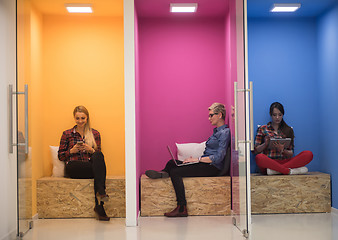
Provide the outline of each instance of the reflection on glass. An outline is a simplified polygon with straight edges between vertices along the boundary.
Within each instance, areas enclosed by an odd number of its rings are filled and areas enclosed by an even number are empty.
[[[246,172],[245,157],[241,155],[241,150],[244,146],[244,144],[240,144],[239,151],[235,151],[232,153],[233,157],[233,165],[232,170],[233,168],[232,183],[232,201],[233,215],[235,219],[236,226],[242,231],[246,231],[248,229],[247,208],[247,198]]]
[[[32,190],[31,167],[31,157],[30,150],[28,154],[25,153],[25,148],[24,144],[25,142],[25,138],[22,132],[18,130],[18,141],[19,145],[17,149],[18,149],[17,159],[18,163],[18,206],[19,228],[19,232],[25,233],[29,228],[30,221],[32,217]]]

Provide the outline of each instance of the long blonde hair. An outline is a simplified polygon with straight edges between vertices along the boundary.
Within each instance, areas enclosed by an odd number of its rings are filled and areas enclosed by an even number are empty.
[[[85,143],[94,148],[95,149],[97,149],[97,145],[93,134],[90,126],[90,122],[89,113],[87,109],[83,106],[77,106],[74,108],[73,115],[75,118],[75,114],[78,112],[84,113],[87,117],[87,123],[85,124],[84,131],[84,135]]]

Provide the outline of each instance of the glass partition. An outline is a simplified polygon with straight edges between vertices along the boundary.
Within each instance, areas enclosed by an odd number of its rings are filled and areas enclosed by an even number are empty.
[[[27,7],[30,1],[17,0],[17,73],[16,98],[17,144],[17,164],[18,172],[17,178],[18,188],[17,186],[18,194],[18,236],[21,237],[32,227],[32,163],[30,151],[28,144],[28,87],[27,83],[30,76],[29,68],[30,60],[30,50],[29,35],[30,27],[29,16]]]
[[[246,61],[247,57],[246,48],[246,1],[240,0],[236,0],[236,18],[236,55],[236,76],[234,84],[234,122],[235,134],[232,146],[232,204],[233,224],[242,232],[245,237],[249,237],[250,217],[251,219],[250,206],[250,172],[249,168],[250,154],[250,135],[249,94],[252,92],[248,85],[247,76],[247,66]]]

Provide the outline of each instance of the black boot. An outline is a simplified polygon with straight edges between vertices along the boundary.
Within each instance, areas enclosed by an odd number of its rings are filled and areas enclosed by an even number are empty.
[[[186,205],[179,205],[172,211],[164,214],[164,216],[171,217],[187,217],[188,215],[188,214],[187,210]]]
[[[104,221],[109,221],[110,219],[110,217],[108,217],[103,207],[103,205],[96,205],[94,209],[95,213],[95,216],[97,220]]]
[[[169,174],[167,172],[163,171],[147,170],[146,172],[145,170],[145,175],[150,178],[153,179],[164,178],[168,178],[169,176]]]

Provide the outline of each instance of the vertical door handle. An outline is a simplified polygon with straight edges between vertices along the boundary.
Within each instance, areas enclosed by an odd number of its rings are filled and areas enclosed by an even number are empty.
[[[235,119],[234,123],[235,127],[234,125],[235,131],[235,151],[238,151],[238,121],[237,123],[238,119],[238,115],[237,110],[238,112],[237,106],[238,108],[237,103],[237,83],[235,80],[234,85],[234,111]]]
[[[14,144],[13,141],[13,85],[10,84],[8,90],[9,96],[8,94],[9,102],[9,147],[9,153],[13,153],[13,148]]]
[[[249,86],[250,102],[250,137],[251,139],[250,138],[251,151],[255,150],[254,149],[254,138],[253,121],[253,82],[251,82],[253,81],[249,82]]]
[[[29,140],[28,129],[28,86],[29,85],[25,84],[25,89],[23,95],[24,93],[25,99],[25,152],[27,155],[29,151],[28,138]]]
[[[249,142],[244,140],[239,141],[238,138],[238,106],[237,93],[240,92],[244,92],[248,91],[250,94],[250,141],[249,139],[250,145],[250,149],[253,150],[254,150],[254,141],[253,122],[253,84],[251,81],[249,84],[249,89],[237,89],[237,82],[234,82],[234,100],[235,122],[235,149],[237,152],[238,148],[238,143],[240,142],[245,143]]]
[[[24,92],[13,92],[13,85],[9,85],[9,116],[10,114],[9,121],[9,153],[13,153],[13,150],[14,146],[24,145],[25,147],[25,153],[28,154],[29,147],[28,142],[28,94],[28,86],[26,83],[25,87]],[[23,94],[25,98],[25,142],[24,144],[18,143],[14,143],[13,138],[13,95],[20,95],[18,94]]]

